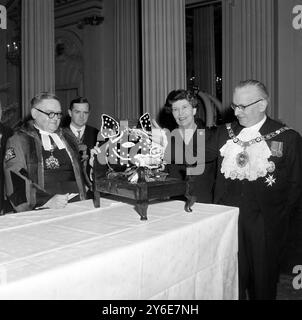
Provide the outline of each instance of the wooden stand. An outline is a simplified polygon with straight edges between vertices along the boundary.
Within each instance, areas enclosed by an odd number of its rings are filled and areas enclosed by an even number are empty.
[[[104,177],[104,171],[103,166],[100,165],[95,158],[94,165],[94,180],[93,184],[94,196],[94,207],[100,207],[100,193],[102,192],[120,196],[129,199],[135,200],[136,202],[135,208],[142,220],[147,220],[147,212],[149,201],[154,200],[163,200],[172,196],[186,196],[187,200],[184,211],[191,212],[191,208],[195,201],[194,198],[186,194],[187,186],[187,182],[185,181],[172,178],[168,178],[164,181],[149,182],[143,181],[139,179],[137,183],[131,183],[117,179],[111,179]]]

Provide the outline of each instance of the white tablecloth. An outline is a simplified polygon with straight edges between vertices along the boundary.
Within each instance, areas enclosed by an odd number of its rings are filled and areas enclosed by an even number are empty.
[[[148,209],[148,221],[141,221],[131,205],[101,198],[101,208],[95,210],[91,200],[70,204],[63,210],[45,210],[20,213],[0,217],[0,299],[164,299],[238,299],[237,254],[238,247],[237,238],[237,221],[239,212],[237,208],[202,204],[195,204],[193,213],[189,214],[183,211],[183,202],[173,201],[151,204]]]

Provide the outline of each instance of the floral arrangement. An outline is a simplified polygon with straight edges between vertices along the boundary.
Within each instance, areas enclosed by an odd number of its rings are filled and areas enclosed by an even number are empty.
[[[146,113],[138,119],[139,128],[130,128],[126,122],[119,123],[111,117],[105,114],[102,115],[102,122],[100,131],[98,137],[100,151],[97,156],[99,163],[108,166],[107,177],[125,180],[132,183],[147,181],[162,181],[166,179],[168,173],[164,172],[165,164],[163,160],[164,152],[164,147],[152,140],[152,129],[150,115]]]

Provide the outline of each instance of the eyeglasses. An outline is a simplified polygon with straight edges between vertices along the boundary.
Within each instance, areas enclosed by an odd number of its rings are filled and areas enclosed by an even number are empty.
[[[50,112],[48,113],[36,108],[35,109],[44,114],[48,116],[49,119],[53,119],[56,115],[58,119],[61,119],[62,117],[62,112]]]
[[[240,111],[243,111],[248,107],[253,105],[259,102],[264,100],[265,99],[260,99],[256,101],[247,105],[237,105],[233,103],[230,104],[232,105],[230,105],[233,110],[236,110],[237,107]]]

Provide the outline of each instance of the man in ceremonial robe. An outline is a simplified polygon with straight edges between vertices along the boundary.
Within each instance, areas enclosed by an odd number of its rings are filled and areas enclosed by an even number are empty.
[[[239,207],[239,291],[240,299],[276,299],[276,294],[280,263],[284,247],[290,213],[296,206],[301,195],[302,169],[301,159],[302,151],[301,137],[297,132],[270,118],[265,114],[270,99],[267,90],[263,84],[255,80],[241,81],[234,90],[232,107],[238,120],[230,124],[219,127],[210,147],[208,145],[206,158],[211,158],[212,154],[218,155],[218,169],[214,197],[214,202],[218,204]]]
[[[4,164],[5,180],[8,199],[16,212],[25,211],[41,208],[64,208],[68,201],[70,194],[77,195],[77,199],[85,200],[85,188],[77,143],[68,131],[62,130],[59,126],[62,115],[60,102],[55,95],[48,93],[40,93],[31,100],[31,114],[33,119],[25,123],[7,142]]]

